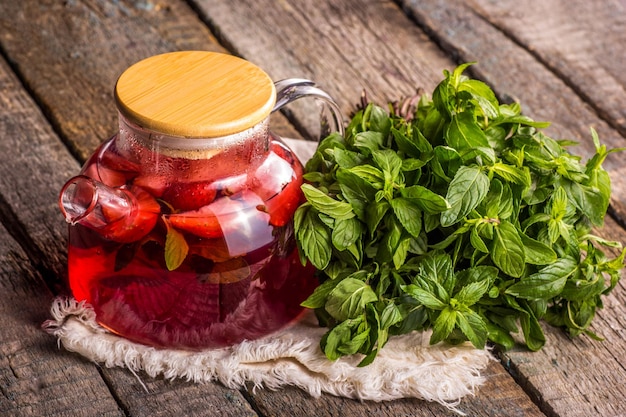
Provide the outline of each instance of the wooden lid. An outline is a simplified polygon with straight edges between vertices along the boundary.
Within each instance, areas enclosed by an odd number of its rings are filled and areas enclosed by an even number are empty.
[[[120,112],[132,122],[142,127],[172,136],[203,138],[218,137],[243,131],[262,121],[270,114],[275,102],[275,87],[268,75],[258,67],[242,59],[230,55],[204,51],[187,51],[162,54],[145,59],[129,67],[118,79],[115,90],[115,97]]]

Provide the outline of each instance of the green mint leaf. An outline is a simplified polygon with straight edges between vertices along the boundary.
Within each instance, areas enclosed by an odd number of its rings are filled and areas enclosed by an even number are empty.
[[[502,184],[498,180],[494,179],[491,184],[497,183],[501,184],[501,189],[500,198],[496,208],[498,208],[497,217],[501,219],[508,219],[516,213],[516,218],[519,211],[519,199],[514,197],[511,186],[508,184]]]
[[[311,172],[310,172],[303,174],[303,179],[311,183],[315,183],[319,184],[324,182],[326,177],[323,173],[315,171]]]
[[[470,233],[470,242],[473,247],[477,250],[483,253],[489,253],[489,249],[485,243],[479,235],[477,227],[473,227]]]
[[[484,116],[490,119],[495,119],[500,115],[498,101],[492,89],[486,84],[477,80],[468,79],[460,83],[457,90],[460,91],[466,91],[470,93],[480,108]]]
[[[431,252],[428,256],[424,257],[419,264],[420,268],[420,276],[435,284],[432,288],[439,298],[447,302],[449,299],[456,285],[456,276],[454,272],[454,267],[450,256],[446,253]],[[438,284],[441,288],[437,288]]]
[[[416,300],[422,305],[429,309],[434,310],[443,310],[448,305],[445,303],[432,293],[426,290],[425,290],[414,284],[410,284],[403,287],[403,291],[412,297]]]
[[[571,258],[562,258],[543,268],[538,272],[523,278],[518,282],[509,287],[506,291],[506,293],[520,298],[532,300],[537,299],[543,299],[547,300],[555,297],[562,292],[567,280],[578,268],[578,264]]]
[[[342,168],[351,168],[359,165],[363,163],[363,158],[359,153],[348,150],[338,148],[332,149],[332,154],[338,166]]]
[[[374,152],[379,150],[383,146],[383,142],[384,138],[383,134],[379,132],[369,131],[361,132],[355,135],[354,142],[354,146],[359,149],[362,154],[366,156],[370,156]]]
[[[301,206],[298,210],[303,209],[300,215],[296,212],[298,221],[294,223],[297,238],[299,245],[307,259],[318,269],[322,270],[327,267],[331,259],[332,250],[331,249],[331,235],[327,227],[322,221],[314,210],[309,207],[305,207]]]
[[[451,207],[446,200],[446,199],[425,187],[418,185],[412,185],[414,186],[407,187],[401,190],[400,193],[403,197],[411,201],[417,205],[419,209],[429,214],[436,214],[444,211]]]
[[[384,185],[385,180],[384,175],[381,170],[370,165],[360,165],[349,169],[349,172],[354,174],[361,178],[370,184],[374,188],[378,190],[382,189]]]
[[[391,206],[388,202],[383,200],[384,201],[375,202],[375,201],[369,204],[366,209],[366,222],[370,235],[374,235],[379,225],[384,217]]]
[[[527,347],[532,351],[538,351],[545,345],[546,339],[538,320],[532,311],[526,310],[526,314],[522,314],[520,317],[520,322]]]
[[[376,193],[376,188],[369,182],[361,176],[347,169],[339,168],[337,171],[337,180],[341,189],[341,192],[348,202],[350,202],[354,207],[353,201],[358,201],[357,205],[368,203],[373,200]]]
[[[443,73],[446,74],[446,79],[439,83],[433,91],[432,98],[435,111],[428,112],[432,119],[427,118],[424,123],[423,129],[427,137],[431,137],[431,132],[436,131],[436,127],[442,122],[441,117],[448,121],[452,114],[456,112],[451,98],[455,96],[455,86],[451,85],[449,78],[449,73],[445,72]]]
[[[425,158],[429,160],[431,159],[433,151],[433,146],[424,133],[420,129],[414,128],[412,131],[412,141],[422,154],[421,157],[423,159]],[[439,119],[441,118],[437,113],[435,116]]]
[[[493,323],[487,321],[486,325],[488,330],[488,339],[494,343],[500,346],[505,350],[511,350],[515,345],[515,340],[508,331]]]
[[[393,262],[397,269],[403,264],[408,252],[409,242],[406,242],[407,239],[403,239],[403,228],[399,221],[395,217],[388,217],[385,219],[385,223],[387,230],[385,234],[384,234],[376,255],[380,262]]]
[[[457,316],[458,312],[452,309],[448,306],[449,307],[444,308],[437,317],[433,324],[433,331],[430,340],[430,344],[435,344],[448,338],[452,332],[455,326],[457,320]]]
[[[328,313],[334,318],[341,321],[354,318],[364,313],[366,304],[377,301],[379,299],[368,284],[358,279],[349,277],[344,279],[329,293],[325,308]]]
[[[314,154],[305,165],[306,172],[322,171],[326,163],[326,158],[325,154],[327,150],[336,148],[345,149],[345,140],[339,133],[335,132],[322,140],[319,144]]]
[[[362,223],[354,217],[353,218],[338,220],[335,223],[335,228],[333,229],[331,239],[334,247],[338,250],[342,251],[348,248],[360,239],[363,232]]]
[[[594,274],[593,276],[581,278],[571,278],[567,279],[560,296],[570,301],[575,301],[582,302],[589,299],[593,299],[602,294],[605,290],[605,284],[603,274]]]
[[[189,251],[189,247],[183,235],[174,228],[170,226],[166,220],[167,230],[165,245],[165,258],[166,266],[169,271],[176,270],[184,261]]]
[[[338,220],[351,218],[355,215],[350,204],[342,201],[335,200],[322,191],[309,184],[303,184],[301,188],[308,202],[316,209],[320,212],[334,219]]]
[[[328,296],[330,293],[341,280],[328,279],[318,286],[314,291],[305,301],[301,303],[301,306],[312,309],[316,309],[324,307]]]
[[[405,262],[407,257],[411,242],[411,239],[407,238],[400,239],[400,241],[394,251],[392,257],[392,261],[396,269],[400,269]]]
[[[388,136],[392,125],[391,121],[386,111],[382,108],[378,106],[369,106],[367,114],[368,118],[367,122],[368,124],[367,129],[376,132],[380,132],[384,138]]]
[[[422,151],[417,143],[416,143],[409,137],[407,135],[406,129],[402,130],[399,130],[394,127],[390,130],[399,149],[404,152],[411,157],[416,158],[420,158],[422,154]]]
[[[490,286],[490,280],[488,279],[472,282],[462,288],[454,297],[459,303],[467,307],[469,307],[477,303],[483,296],[488,290]]]
[[[565,189],[562,187],[558,187],[555,191],[550,200],[551,204],[551,209],[550,214],[552,219],[559,221],[563,219],[567,213],[567,209],[568,199]]]
[[[539,122],[533,120],[527,116],[516,114],[509,113],[504,115],[505,111],[502,111],[508,108],[507,106],[500,106],[501,117],[493,121],[491,125],[510,124],[516,124],[533,127],[539,129],[546,128],[550,126],[550,122]]]
[[[404,228],[414,237],[418,237],[422,229],[422,212],[419,207],[410,200],[402,197],[397,197],[390,201],[390,204],[396,216]]]
[[[494,264],[507,274],[513,277],[519,278],[523,275],[525,268],[525,252],[522,240],[516,228],[510,222],[503,220],[500,224],[495,227],[495,233],[490,252]]]
[[[337,170],[336,176],[343,196],[352,206],[355,213],[359,219],[364,220],[367,206],[375,197],[376,189],[367,181],[353,172],[342,168]]]
[[[401,311],[398,307],[393,301],[389,301],[381,313],[380,318],[380,328],[387,329],[396,324],[400,322],[403,318]]]
[[[573,181],[569,181],[564,184],[565,193],[573,198],[572,199],[573,204],[596,226],[601,226],[604,221],[604,216],[608,209],[610,196],[607,192],[594,187],[590,187]]]
[[[427,164],[427,161],[424,161],[420,159],[408,158],[409,159],[404,159],[402,163],[402,171],[405,172],[409,172],[416,171],[423,167]]]
[[[356,328],[349,339],[343,341],[336,349],[343,355],[352,355],[359,352],[361,348],[367,341],[370,336],[370,328],[366,322],[360,322]],[[355,320],[351,320],[346,322],[349,326],[347,327],[355,327]]]
[[[457,312],[456,317],[456,323],[457,325],[475,348],[483,349],[487,341],[488,331],[487,327],[483,319],[475,312],[470,309]]]
[[[454,89],[459,90],[461,82],[466,82],[467,78],[463,76],[463,72],[470,66],[475,64],[475,62],[464,63],[459,65],[454,69],[452,73],[443,72],[447,75],[447,81]]]
[[[441,218],[441,226],[446,227],[451,226],[458,222],[475,209],[487,194],[490,182],[488,177],[479,167],[473,166],[468,167],[462,166],[457,172],[449,186],[445,200],[446,199],[450,205],[449,209],[442,213]]]
[[[450,123],[446,132],[446,138],[447,144],[461,153],[476,148],[489,148],[490,146],[485,134],[475,121],[473,113],[467,112],[457,114],[453,115]]]
[[[391,180],[395,180],[398,176],[401,170],[402,166],[402,160],[395,151],[388,149],[384,149],[386,150],[374,151],[372,153],[372,158],[375,163],[379,169],[390,174]]]
[[[456,285],[456,289],[473,283],[482,282],[487,282],[488,287],[493,284],[498,276],[499,269],[493,266],[481,265],[473,267],[458,272],[456,275],[457,280]]]
[[[531,184],[531,179],[530,172],[527,167],[520,168],[500,162],[497,162],[490,167],[490,168],[495,174],[502,178],[506,181],[526,187],[529,187]]]
[[[452,177],[461,164],[461,155],[453,148],[446,146],[438,146],[434,148],[434,157],[431,163],[431,167],[433,174],[450,183]]]
[[[524,246],[525,262],[534,265],[547,265],[557,261],[557,254],[551,247],[543,243],[529,237],[525,234],[518,231],[520,237]]]
[[[342,356],[356,353],[367,339],[370,329],[366,326],[361,326],[365,323],[362,317],[354,319],[347,319],[343,321],[330,330],[324,337],[321,342],[322,349],[329,360],[336,360]]]

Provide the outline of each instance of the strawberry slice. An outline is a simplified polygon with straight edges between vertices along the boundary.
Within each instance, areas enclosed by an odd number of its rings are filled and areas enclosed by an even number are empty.
[[[102,205],[102,213],[105,219],[111,223],[99,230],[103,237],[116,242],[124,243],[128,243],[136,241],[147,235],[155,227],[160,211],[160,206],[152,196],[147,192],[139,187],[131,187],[131,190],[120,190],[120,191],[129,193],[136,201],[137,206],[134,210],[127,207],[119,207],[116,205]]]
[[[288,184],[281,192],[268,200],[257,208],[269,214],[269,223],[274,226],[279,227],[283,226],[292,219],[295,212],[299,205],[304,201],[302,192],[300,188],[302,184],[302,177],[299,176]]]
[[[170,182],[166,176],[148,173],[140,175],[133,180],[133,185],[141,187],[147,191],[156,198],[160,198],[163,194],[165,190],[168,186]]]
[[[226,223],[231,219],[235,219],[236,213],[228,213],[220,215],[216,214],[211,206],[205,206],[195,210],[168,215],[167,218],[172,226],[180,230],[191,233],[199,237],[211,239],[212,238],[218,238],[223,236],[222,226],[222,222]],[[215,202],[216,206],[223,199],[229,199],[226,197],[222,197]]]
[[[276,195],[295,178],[301,176],[301,172],[295,171],[301,167],[298,163],[293,167],[290,163],[273,152],[270,152],[264,161],[255,172],[250,181],[250,188],[260,197],[265,200]]]
[[[166,188],[163,193],[162,198],[177,210],[185,211],[196,210],[213,202],[217,193],[213,183],[204,181],[199,181],[195,182],[177,182]]]
[[[257,195],[250,191],[245,190],[240,193],[230,197],[224,196],[217,199],[212,203],[197,210],[171,214],[167,215],[167,219],[172,226],[179,230],[190,233],[196,236],[208,239],[223,238],[227,245],[230,256],[237,256],[251,251],[272,241],[272,228],[269,224],[269,215],[256,208],[264,203]]]
[[[284,145],[275,141],[271,145],[271,152],[263,163],[255,173],[254,190],[265,202],[257,208],[270,215],[270,224],[277,227],[284,226],[292,217],[296,209],[303,201],[303,196],[301,191],[303,168],[301,164]]]
[[[99,181],[111,187],[118,187],[124,185],[131,179],[139,175],[140,169],[139,165],[123,157],[116,152],[113,138],[100,146],[92,156],[85,164],[82,170],[83,174]]]

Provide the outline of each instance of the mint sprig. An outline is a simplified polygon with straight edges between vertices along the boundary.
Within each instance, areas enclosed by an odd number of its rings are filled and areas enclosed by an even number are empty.
[[[572,337],[582,333],[599,338],[588,329],[597,309],[602,307],[602,298],[616,286],[624,265],[625,249],[617,258],[607,258],[602,247],[622,248],[618,242],[609,242],[591,233],[592,226],[601,226],[610,202],[610,178],[601,165],[608,154],[622,149],[608,150],[591,130],[597,153],[585,163],[565,148],[573,142],[553,140],[540,130],[549,124],[522,116],[519,104],[500,104],[490,86],[462,75],[469,63],[447,72],[430,99],[425,94],[402,105],[390,104],[388,110],[368,102],[353,116],[344,136],[333,134],[323,140],[306,167],[304,193],[307,200],[295,213],[295,230],[302,261],[309,261],[320,271],[323,282],[302,305],[315,309],[323,324],[330,328],[321,341],[323,352],[332,359],[355,353],[365,354],[361,366],[371,362],[390,335],[432,329],[431,343],[469,341],[479,349],[489,341],[507,349],[515,345],[513,334],[521,331],[528,349],[539,350],[546,341],[539,320],[565,328]]]

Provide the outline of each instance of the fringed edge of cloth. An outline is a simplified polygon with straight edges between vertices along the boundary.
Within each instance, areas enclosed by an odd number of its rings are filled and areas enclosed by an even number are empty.
[[[494,359],[489,349],[475,349],[469,343],[453,346],[446,344],[429,345],[429,332],[415,332],[405,335],[391,337],[371,365],[363,367],[356,366],[364,356],[354,355],[331,361],[326,358],[319,346],[319,341],[326,329],[319,327],[313,312],[308,312],[294,325],[261,339],[243,342],[228,348],[193,351],[155,348],[132,342],[110,332],[98,325],[92,306],[71,298],[56,298],[51,307],[52,319],[45,322],[42,327],[56,338],[63,347],[103,366],[128,368],[134,373],[142,371],[151,377],[162,376],[167,379],[180,378],[198,383],[216,381],[232,389],[240,389],[247,383],[253,384],[255,390],[263,387],[275,390],[286,385],[296,386],[317,398],[324,393],[360,400],[385,401],[403,398],[415,398],[439,403],[456,412],[462,398],[474,394],[485,379],[480,372]]]

